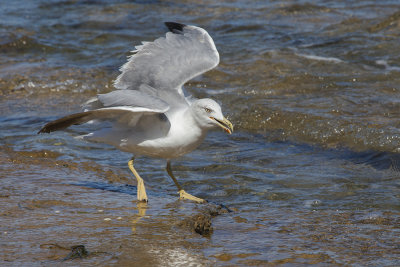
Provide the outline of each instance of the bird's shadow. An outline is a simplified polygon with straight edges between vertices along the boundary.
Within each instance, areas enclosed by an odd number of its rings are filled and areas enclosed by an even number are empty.
[[[137,192],[137,187],[134,185],[127,184],[119,185],[106,183],[98,182],[87,181],[83,181],[83,182],[74,183],[70,183],[70,185],[81,186],[90,188],[94,189],[98,189],[112,192],[116,192],[136,196]],[[218,203],[213,201],[207,200],[206,205],[210,205],[217,206],[227,211],[228,212],[232,212],[235,211],[231,209],[225,205],[221,203]],[[152,192],[152,195],[157,197],[161,197],[161,194],[157,194],[156,192]]]
[[[187,227],[196,233],[204,237],[209,237],[213,231],[211,220],[215,217],[223,214],[230,213],[235,211],[222,204],[211,201],[208,201],[203,204],[199,204],[193,203],[189,205],[193,207],[191,212],[186,216],[182,216],[183,219],[179,225]],[[70,183],[70,185],[80,186],[125,194],[136,196],[137,186],[127,184],[119,185],[99,182],[83,181],[85,182]],[[132,220],[132,233],[135,233],[139,222],[144,218],[149,207],[147,202],[137,202],[136,207],[138,212]],[[185,200],[182,202],[178,200],[170,202],[164,208],[168,208],[173,210],[179,206],[184,204]],[[165,196],[157,196],[160,197],[165,198]]]
[[[134,185],[127,184],[119,185],[106,183],[98,182],[87,181],[83,181],[83,182],[74,183],[70,183],[70,185],[80,186],[94,189],[98,189],[113,192],[124,193],[122,194],[136,195],[137,191],[137,187]]]

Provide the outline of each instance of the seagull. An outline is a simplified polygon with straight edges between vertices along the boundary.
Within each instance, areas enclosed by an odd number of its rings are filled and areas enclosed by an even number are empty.
[[[101,94],[85,103],[85,111],[66,116],[48,123],[41,128],[38,133],[48,133],[59,130],[63,130],[72,125],[78,125],[94,121],[102,123],[103,127],[80,137],[84,140],[109,144],[122,151],[132,153],[133,157],[128,162],[128,166],[137,180],[137,200],[143,202],[148,202],[144,181],[134,167],[135,156],[145,156],[166,159],[166,170],[178,189],[180,199],[185,199],[200,203],[206,202],[205,200],[194,196],[186,192],[178,182],[171,169],[171,160],[179,157],[192,151],[201,144],[209,130],[220,127],[231,135],[233,131],[233,124],[223,116],[220,105],[210,98],[198,99],[184,95],[183,86],[189,80],[216,67],[219,62],[219,54],[213,41],[207,31],[199,27],[172,22],[164,22],[169,30],[164,37],[160,37],[152,42],[143,42],[135,48],[128,60],[120,69],[121,73],[114,82],[115,90],[105,94]]]

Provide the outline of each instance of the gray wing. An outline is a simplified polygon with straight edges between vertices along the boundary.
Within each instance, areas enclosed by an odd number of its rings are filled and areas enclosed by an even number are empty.
[[[151,109],[162,110],[168,110],[169,106],[166,102],[145,92],[136,90],[117,90],[106,94],[99,94],[97,97],[104,107],[126,106],[139,107]],[[143,91],[145,86],[141,86],[141,88]]]
[[[136,51],[120,69],[122,73],[119,75],[114,84],[117,89],[125,89],[138,90],[141,85],[144,84],[157,89],[156,95],[165,98],[167,91],[176,93],[183,97],[182,85],[191,79],[217,66],[219,62],[219,55],[211,36],[203,29],[198,27],[169,22],[165,23],[171,32],[168,32],[165,37],[158,38],[153,42],[143,42],[143,44],[135,47]]]
[[[161,114],[167,111],[168,108],[161,109],[153,109],[141,107],[115,106],[117,107],[102,108],[73,114],[72,114],[56,120],[50,122],[40,129],[38,133],[49,133],[54,131],[61,130],[65,129],[72,125],[78,125],[94,120],[104,121],[108,121],[112,122],[116,126],[120,126],[124,128],[131,127],[135,126],[143,115],[148,115]]]
[[[90,100],[84,104],[84,110],[91,110],[98,109],[106,107],[117,107],[121,106],[130,107],[137,107],[156,110],[163,110],[167,111],[170,107],[168,103],[160,98],[154,93],[156,90],[149,86],[142,84],[139,88],[139,90],[117,90],[104,94],[100,94],[96,97]]]

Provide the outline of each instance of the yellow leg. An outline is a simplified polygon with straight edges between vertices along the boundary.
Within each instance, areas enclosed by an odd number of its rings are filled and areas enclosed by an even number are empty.
[[[180,185],[175,177],[172,172],[170,161],[167,161],[167,165],[166,168],[167,172],[174,182],[178,189],[180,195],[180,199],[186,199],[194,201],[198,203],[203,203],[207,202],[206,200],[199,198],[187,193],[183,189]]]
[[[134,156],[128,163],[128,165],[132,173],[133,173],[137,180],[137,198],[139,201],[148,202],[148,200],[145,188],[143,179],[141,178],[135,169],[133,165],[134,160]]]

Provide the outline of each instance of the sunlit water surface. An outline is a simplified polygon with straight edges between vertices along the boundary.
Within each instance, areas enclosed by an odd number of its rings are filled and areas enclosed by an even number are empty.
[[[125,175],[120,182],[104,175],[85,175],[85,171],[65,174],[54,172],[54,183],[96,188],[87,203],[100,203],[106,192],[118,208],[134,205],[136,187],[126,187],[130,176],[126,163],[130,156],[105,145],[85,143],[72,137],[85,132],[86,126],[72,128],[66,131],[49,135],[35,135],[43,124],[62,115],[80,111],[80,105],[94,95],[112,90],[112,83],[133,46],[143,40],[150,41],[165,33],[162,21],[175,21],[203,26],[212,36],[221,55],[221,63],[217,68],[186,85],[186,90],[196,97],[212,97],[222,104],[224,112],[236,126],[232,136],[219,131],[211,133],[199,149],[172,163],[175,173],[187,191],[195,195],[238,210],[212,219],[214,231],[209,238],[197,237],[184,246],[169,250],[163,247],[164,255],[177,255],[158,264],[187,263],[210,265],[333,264],[392,266],[400,264],[400,212],[399,153],[400,15],[398,1],[345,1],[251,1],[207,1],[200,3],[191,1],[10,1],[0,9],[0,72],[1,118],[0,141],[5,151],[48,151],[56,153],[55,159],[67,162],[94,162],[105,170]],[[152,220],[168,220],[172,211],[190,209],[196,205],[180,206],[175,203],[176,189],[164,170],[165,161],[139,157],[137,167],[145,180],[150,199],[156,199],[147,211],[148,218],[142,221],[142,242],[152,244]],[[42,170],[13,172],[9,162],[2,166],[7,170],[1,179],[17,185],[49,173]],[[113,258],[105,258],[104,263],[128,265],[122,259],[131,252],[121,248],[121,253]],[[193,255],[183,256],[187,244],[201,244]],[[157,257],[157,245],[148,252]],[[4,193],[11,186],[2,183]],[[15,254],[21,263],[29,261]],[[12,232],[9,228],[2,226],[2,232]],[[120,225],[114,229],[126,229]]]

